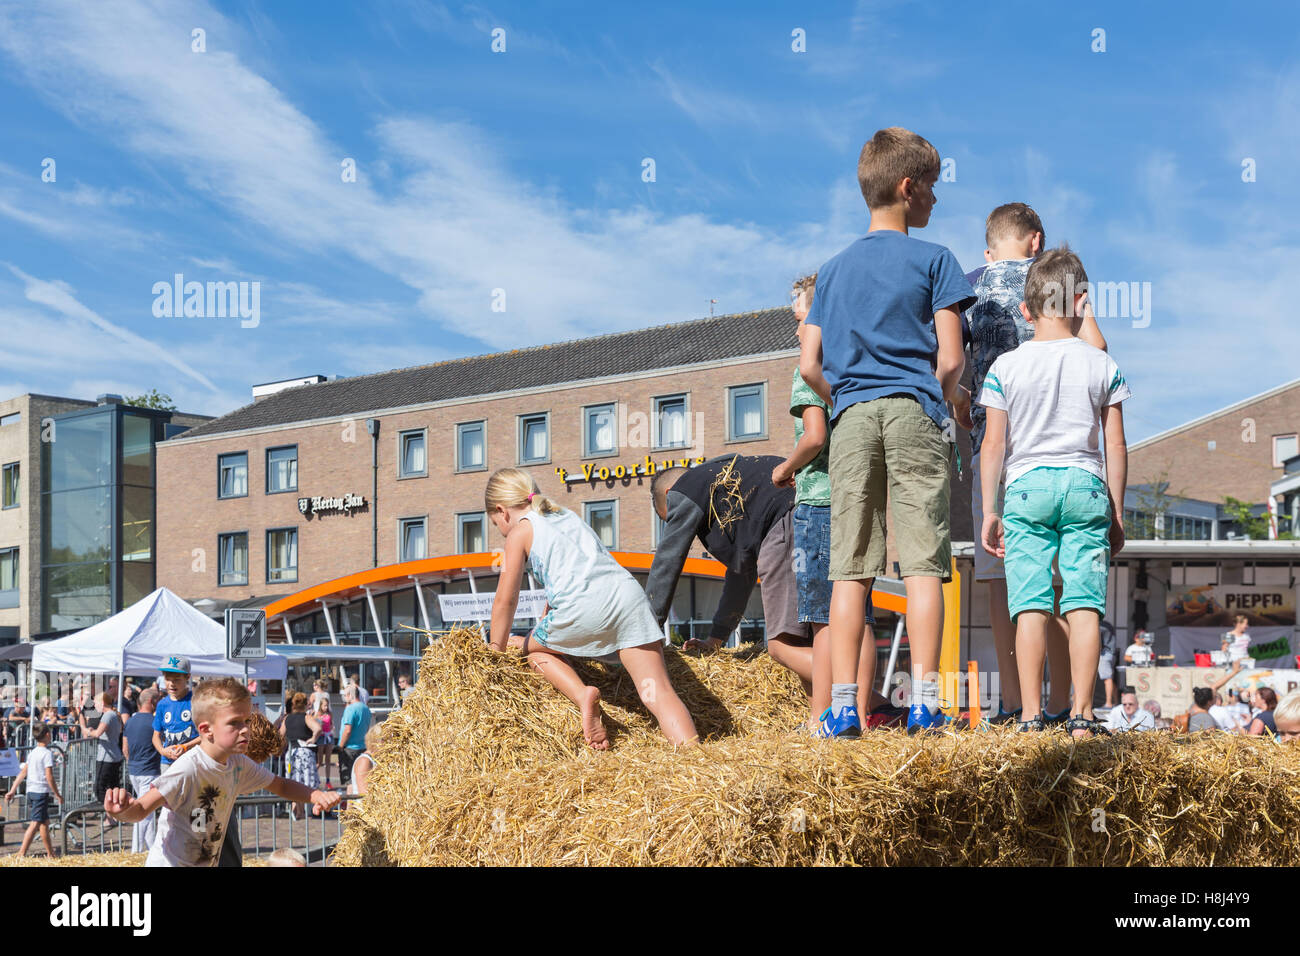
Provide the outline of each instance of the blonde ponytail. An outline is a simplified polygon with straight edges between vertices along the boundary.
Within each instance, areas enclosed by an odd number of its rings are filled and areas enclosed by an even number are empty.
[[[508,508],[528,505],[532,511],[544,515],[557,513],[564,510],[551,499],[542,494],[529,474],[517,468],[505,468],[497,471],[489,478],[485,492],[485,507],[489,512],[500,506]]]

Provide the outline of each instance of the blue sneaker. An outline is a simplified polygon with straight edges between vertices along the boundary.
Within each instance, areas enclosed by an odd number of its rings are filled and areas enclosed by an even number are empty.
[[[942,712],[937,710],[932,712],[923,704],[918,703],[911,706],[908,716],[907,733],[912,734],[941,728],[945,722],[945,718]]]
[[[833,709],[829,707],[821,714],[818,736],[824,739],[855,739],[861,737],[861,726],[856,707],[844,707],[838,716],[833,714]]]

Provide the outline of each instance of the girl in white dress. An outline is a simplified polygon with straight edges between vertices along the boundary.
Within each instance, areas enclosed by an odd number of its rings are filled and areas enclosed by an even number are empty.
[[[491,646],[500,652],[509,647],[524,651],[531,666],[579,708],[586,743],[600,751],[609,747],[601,716],[599,688],[585,685],[564,656],[600,658],[616,653],[664,734],[675,744],[690,745],[698,740],[693,721],[671,685],[663,657],[663,638],[642,587],[614,560],[591,528],[574,514],[542,495],[530,476],[517,468],[497,470],[489,479],[485,495],[486,510],[494,525],[507,539],[491,620]],[[540,582],[548,597],[545,614],[528,637],[510,634],[525,569]]]

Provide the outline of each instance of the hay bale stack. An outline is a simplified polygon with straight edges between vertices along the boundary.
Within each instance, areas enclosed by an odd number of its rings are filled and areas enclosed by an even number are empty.
[[[334,860],[341,865],[552,864],[674,865],[921,864],[1109,865],[1300,864],[1300,749],[1220,734],[1185,737],[1142,733],[1075,743],[1062,733],[1020,735],[1008,730],[913,737],[895,731],[873,732],[857,743],[818,742],[789,732],[806,713],[796,680],[764,655],[744,651],[690,659],[669,651],[670,671],[707,740],[699,749],[677,752],[657,733],[624,676],[598,665],[584,665],[584,678],[601,686],[613,739],[608,753],[585,748],[574,709],[522,663],[487,652],[474,631],[450,634],[426,653],[416,690],[388,721],[367,798],[354,810]]]

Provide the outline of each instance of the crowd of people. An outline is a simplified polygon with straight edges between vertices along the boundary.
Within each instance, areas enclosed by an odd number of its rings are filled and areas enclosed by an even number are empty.
[[[110,816],[132,824],[131,850],[148,853],[148,865],[241,866],[242,849],[229,819],[238,796],[264,789],[289,801],[292,817],[332,812],[343,795],[328,783],[333,728],[327,681],[315,681],[312,694],[290,691],[275,726],[281,737],[286,779],[247,759],[248,722],[254,700],[249,687],[234,678],[208,679],[192,685],[188,658],[170,654],[160,663],[158,681],[140,691],[131,686],[120,697],[115,678],[90,706],[69,709],[69,718],[59,724],[28,713],[20,697],[0,721],[30,737],[32,745],[5,799],[8,804],[20,790],[26,793],[30,823],[19,852],[26,855],[38,834],[48,854],[53,855],[48,823],[56,805],[63,803],[54,771],[52,744],[59,725],[73,732],[67,739],[95,740],[94,798]],[[349,795],[364,795],[381,730],[354,675],[344,681],[339,757],[340,786]],[[304,865],[301,855],[284,853],[273,865]],[[398,684],[409,694],[410,678],[402,673]],[[318,770],[325,767],[327,781],[322,788]]]

